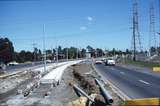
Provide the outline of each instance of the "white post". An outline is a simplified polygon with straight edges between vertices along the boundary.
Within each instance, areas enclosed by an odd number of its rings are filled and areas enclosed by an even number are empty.
[[[45,41],[45,25],[43,23],[43,47],[44,57],[43,55],[44,61],[44,71],[46,71],[46,54]]]

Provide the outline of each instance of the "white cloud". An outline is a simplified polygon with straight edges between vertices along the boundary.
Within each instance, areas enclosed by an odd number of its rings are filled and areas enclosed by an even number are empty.
[[[87,17],[88,21],[92,21],[94,19],[90,16]]]
[[[81,28],[80,26],[80,30],[86,30],[88,28],[86,26],[82,26]]]

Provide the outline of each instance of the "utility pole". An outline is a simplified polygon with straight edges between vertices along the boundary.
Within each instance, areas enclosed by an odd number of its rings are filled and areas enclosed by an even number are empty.
[[[43,52],[44,56],[43,54],[44,62],[44,71],[46,71],[46,54],[45,41],[45,25],[43,23]]]
[[[138,50],[142,51],[141,39],[140,36],[139,29],[138,14],[138,1],[137,0],[133,0],[133,16],[132,20],[133,24],[132,29],[133,27],[133,31],[132,34],[133,32],[132,39],[132,43],[133,57],[133,61],[136,61],[136,57]]]
[[[133,61],[136,61],[136,45],[135,32],[135,17],[133,17],[133,47],[134,45],[133,54]]]
[[[151,47],[154,47],[156,51],[156,55],[157,53],[157,43],[155,29],[155,13],[154,2],[155,1],[151,0],[150,4],[149,13],[150,22],[149,33],[149,49],[150,51]],[[151,55],[151,50],[150,53]]]
[[[159,3],[158,2],[159,6],[158,4],[159,11],[159,33],[158,31],[159,37],[159,49],[160,47],[160,0],[158,1]]]
[[[58,47],[56,45],[56,61],[58,64]]]
[[[36,45],[38,44],[34,43],[32,44],[33,48],[34,58],[34,62],[36,62],[36,52],[35,54]]]
[[[68,47],[66,51],[66,53],[67,51],[66,56],[68,62]]]
[[[78,47],[77,50],[77,54],[76,59],[78,59]]]

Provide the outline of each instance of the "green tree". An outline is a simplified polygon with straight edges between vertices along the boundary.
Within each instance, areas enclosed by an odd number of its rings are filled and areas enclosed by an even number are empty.
[[[34,57],[33,53],[29,51],[28,50],[25,54],[25,61],[33,61]]]
[[[83,48],[81,51],[81,58],[85,58],[86,56],[86,49]]]
[[[70,47],[68,51],[69,57],[69,59],[75,59],[76,58],[77,48],[73,47]]]
[[[5,63],[9,62],[14,60],[14,48],[12,42],[7,38],[0,38],[0,61],[1,61]]]
[[[25,62],[26,60],[26,53],[23,49],[19,54],[18,56],[18,60],[16,61],[21,62]]]
[[[104,56],[102,55],[104,54],[102,49],[98,48],[97,47],[96,52],[98,57]]]
[[[97,50],[93,49],[94,48],[88,45],[86,48],[87,48],[88,52],[92,53],[91,54],[91,57],[96,57],[96,51]]]

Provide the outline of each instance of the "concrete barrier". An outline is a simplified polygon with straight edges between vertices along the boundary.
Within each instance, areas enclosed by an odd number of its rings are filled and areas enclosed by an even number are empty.
[[[160,98],[144,98],[142,99],[137,99],[127,100],[125,101],[123,106],[160,106]]]
[[[45,76],[41,78],[41,82],[44,82],[45,80],[45,84],[46,83],[48,79],[48,83],[52,80],[53,80],[58,83],[60,82],[58,81],[60,81],[64,71],[67,67],[81,62],[81,60],[76,60],[78,61],[69,61],[64,63],[66,64],[61,65],[61,66],[56,68],[52,70],[47,74]]]

